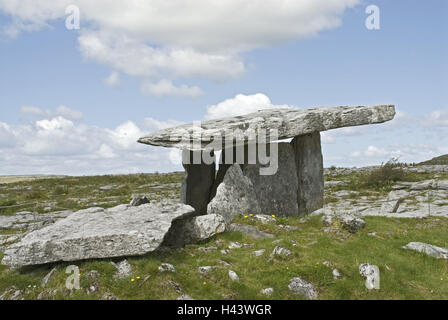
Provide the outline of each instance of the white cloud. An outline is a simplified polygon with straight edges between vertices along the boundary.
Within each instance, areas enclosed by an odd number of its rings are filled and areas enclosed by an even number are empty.
[[[152,95],[158,97],[174,96],[195,98],[203,94],[203,91],[199,87],[195,86],[190,87],[186,85],[176,86],[170,81],[163,79],[156,83],[144,82],[141,87],[141,92],[145,95]]]
[[[20,125],[13,125],[0,122],[0,160],[3,164],[0,168],[0,174],[58,173],[76,175],[106,173],[125,173],[181,170],[181,168],[166,160],[170,159],[169,149],[141,145],[137,143],[137,139],[148,132],[129,120],[113,129],[103,128],[74,122],[61,116],[51,118],[38,120],[30,124]]]
[[[113,87],[117,87],[121,85],[121,81],[119,73],[115,71],[113,71],[109,76],[104,79],[104,83],[109,86]]]
[[[60,105],[54,111],[41,109],[41,108],[33,106],[21,106],[20,113],[30,115],[36,118],[48,118],[61,116],[63,118],[75,121],[79,121],[83,119],[83,113],[80,111],[68,108],[68,106]]]
[[[256,94],[250,95],[238,94],[233,98],[225,100],[215,105],[207,106],[207,112],[205,116],[205,120],[212,119],[221,118],[234,116],[247,114],[253,112],[264,109],[279,108],[292,108],[288,105],[273,105],[269,97],[261,93]]]
[[[435,110],[431,112],[427,115],[424,118],[422,122],[424,126],[431,127],[448,127],[448,108],[444,109],[438,110]]]
[[[246,68],[240,53],[253,49],[270,46],[296,39],[313,36],[322,31],[340,26],[344,11],[358,4],[361,0],[261,0],[212,0],[206,1],[184,0],[163,1],[159,0],[142,1],[138,0],[60,0],[56,2],[51,0],[0,0],[0,10],[9,15],[12,21],[9,25],[4,26],[4,31],[11,36],[16,36],[23,31],[28,32],[48,27],[56,20],[60,21],[66,18],[65,9],[68,5],[76,5],[80,8],[82,28],[78,39],[80,51],[85,58],[110,66],[114,70],[127,74],[142,77],[154,82],[164,79],[172,81],[177,78],[196,77],[218,81],[235,78],[245,72]],[[180,90],[170,90],[173,94],[178,95]]]

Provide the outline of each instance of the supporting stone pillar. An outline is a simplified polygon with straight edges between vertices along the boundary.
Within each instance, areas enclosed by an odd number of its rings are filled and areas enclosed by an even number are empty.
[[[321,149],[321,145],[320,132],[311,133],[311,134],[296,136],[291,142],[294,149],[298,181],[298,195],[299,215],[305,215],[323,207],[324,201],[324,189],[323,166],[323,161]]]
[[[185,168],[186,174],[182,182],[180,196],[183,203],[190,205],[195,209],[197,215],[203,215],[207,213],[207,205],[209,201],[215,177],[216,166],[215,163],[209,164],[202,163],[202,153],[198,151],[193,152],[193,151],[184,150],[182,155],[183,159],[183,167]],[[195,165],[193,162],[194,157],[201,159],[201,163]],[[190,161],[185,161],[185,159],[190,159]]]

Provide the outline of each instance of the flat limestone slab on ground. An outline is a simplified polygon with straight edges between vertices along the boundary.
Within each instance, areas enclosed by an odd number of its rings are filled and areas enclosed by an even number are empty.
[[[194,213],[194,209],[188,205],[170,202],[160,202],[137,206],[121,205],[106,210],[102,208],[92,208],[75,212],[66,218],[46,227],[28,234],[19,242],[7,248],[2,263],[13,267],[42,264],[60,261],[72,261],[96,258],[102,258],[141,255],[153,251],[159,247],[170,228],[173,220]]]

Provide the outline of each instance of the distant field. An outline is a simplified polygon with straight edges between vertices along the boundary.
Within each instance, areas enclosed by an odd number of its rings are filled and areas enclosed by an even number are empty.
[[[0,184],[11,183],[23,182],[36,180],[39,179],[46,179],[59,178],[63,178],[67,176],[59,175],[15,175],[13,176],[0,176]]]

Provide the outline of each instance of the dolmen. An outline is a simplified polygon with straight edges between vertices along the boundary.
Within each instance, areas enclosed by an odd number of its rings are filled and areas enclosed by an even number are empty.
[[[56,222],[25,234],[18,242],[10,244],[5,248],[2,264],[12,267],[18,267],[64,261],[72,261],[142,255],[167,247],[181,247],[186,244],[200,242],[226,230],[233,217],[242,214],[265,214],[283,216],[303,216],[323,207],[324,186],[320,131],[344,127],[380,123],[393,119],[395,112],[394,105],[380,105],[370,107],[361,106],[351,107],[324,107],[301,110],[288,108],[265,110],[246,115],[189,124],[159,131],[137,140],[142,143],[158,146],[178,148],[182,150],[182,160],[186,173],[181,185],[180,200],[175,201],[168,199],[159,202],[123,204],[110,209],[92,208],[69,213]],[[216,171],[216,158],[220,151],[220,160]],[[280,140],[291,139],[287,142]]]
[[[393,119],[395,115],[395,105],[376,105],[374,106],[352,106],[318,107],[306,109],[280,108],[263,110],[245,115],[192,123],[161,130],[141,138],[137,141],[148,145],[177,148],[182,150],[182,161],[186,174],[182,182],[180,194],[182,202],[193,207],[197,215],[216,214],[223,216],[227,223],[237,214],[263,214],[283,216],[304,216],[324,206],[324,191],[323,164],[320,132],[344,127],[383,123]],[[216,170],[216,153],[221,152],[218,170]],[[280,141],[291,139],[287,142]]]

